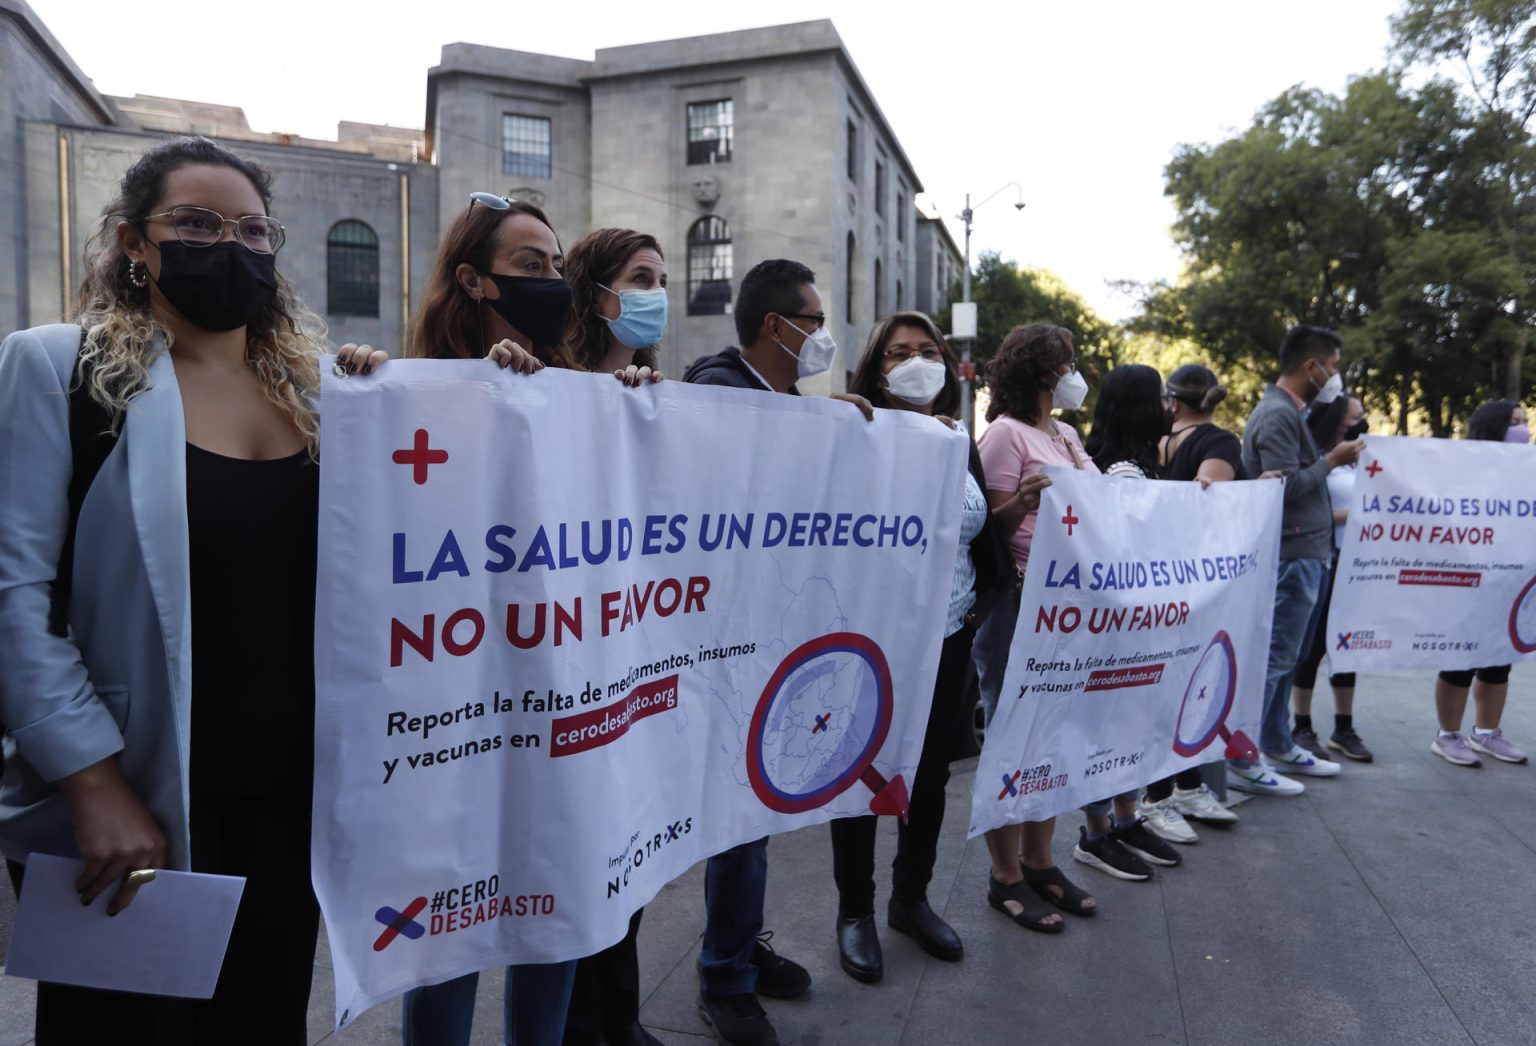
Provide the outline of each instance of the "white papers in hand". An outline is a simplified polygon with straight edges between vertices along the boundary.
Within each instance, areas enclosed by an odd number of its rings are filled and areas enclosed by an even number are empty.
[[[5,973],[50,982],[141,993],[205,999],[214,992],[245,882],[244,878],[160,870],[155,880],[141,887],[131,905],[112,918],[105,911],[117,887],[105,889],[90,906],[83,906],[73,886],[84,864],[80,860],[33,853],[27,861],[22,895],[16,912]]]

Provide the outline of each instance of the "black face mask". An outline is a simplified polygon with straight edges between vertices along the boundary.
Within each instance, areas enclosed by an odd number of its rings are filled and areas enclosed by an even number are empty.
[[[1368,432],[1368,423],[1363,419],[1346,428],[1343,434],[1343,440],[1348,441],[1359,439]]]
[[[496,299],[482,299],[511,326],[530,340],[534,348],[549,348],[559,345],[571,313],[573,296],[570,286],[561,278],[514,277],[491,273],[482,275],[495,284],[500,296]]]
[[[195,326],[206,331],[222,332],[244,327],[260,316],[271,303],[277,289],[275,255],[257,253],[232,240],[203,247],[191,247],[174,239],[157,244],[161,257],[160,275],[155,282],[165,300],[182,316]]]

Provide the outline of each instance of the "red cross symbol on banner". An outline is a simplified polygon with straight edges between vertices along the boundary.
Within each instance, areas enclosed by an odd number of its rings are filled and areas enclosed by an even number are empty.
[[[393,451],[392,460],[398,464],[407,464],[413,467],[412,477],[417,486],[427,483],[428,470],[431,465],[446,463],[449,457],[448,452],[441,449],[433,450],[429,449],[429,435],[426,429],[416,429],[412,448]]]
[[[1073,536],[1073,527],[1081,522],[1080,518],[1075,516],[1071,505],[1068,504],[1066,514],[1062,517],[1061,522],[1066,525],[1068,537]]]
[[[1383,471],[1383,467],[1378,462],[1373,460],[1370,465],[1365,469],[1372,479],[1380,472]]]

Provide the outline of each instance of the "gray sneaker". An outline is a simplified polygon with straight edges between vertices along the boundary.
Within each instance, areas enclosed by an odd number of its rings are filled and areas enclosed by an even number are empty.
[[[1466,742],[1464,735],[1458,732],[1447,735],[1438,735],[1431,745],[1430,750],[1452,764],[1473,767],[1481,767],[1481,762]]]
[[[1503,737],[1501,729],[1495,729],[1490,732],[1482,733],[1475,731],[1465,737],[1466,743],[1469,748],[1508,763],[1524,764],[1528,761],[1526,754]]]

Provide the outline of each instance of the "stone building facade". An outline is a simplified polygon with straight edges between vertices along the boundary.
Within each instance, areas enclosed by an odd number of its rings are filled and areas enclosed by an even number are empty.
[[[428,78],[427,148],[441,173],[441,221],[445,223],[465,207],[471,190],[489,189],[541,203],[567,245],[597,226],[630,227],[656,235],[668,260],[670,322],[661,365],[674,374],[696,356],[737,342],[731,311],[740,277],[757,261],[778,256],[800,260],[814,270],[844,366],[850,369],[876,316],[916,304],[920,270],[915,197],[922,185],[830,21],[814,22],[598,50],[590,63],[465,44],[448,45]]]
[[[253,157],[274,172],[275,214],[288,230],[278,265],[339,340],[365,341],[399,351],[408,313],[427,279],[439,234],[481,189],[542,205],[566,245],[599,226],[627,226],[656,235],[668,260],[670,323],[662,351],[662,368],[677,375],[692,358],[737,342],[731,315],[741,277],[755,262],[771,257],[793,257],[814,269],[842,364],[812,389],[841,388],[875,319],[903,307],[937,312],[960,270],[952,238],[912,203],[922,184],[829,20],[599,50],[588,62],[462,43],[447,45],[426,78],[426,129],[422,131],[342,123],[335,141],[253,132],[239,108],[152,97],[115,98],[99,95],[22,0],[0,0],[0,152],[0,204],[0,256],[17,261],[12,276],[0,276],[0,331],[55,320],[67,313],[83,247],[131,159],[167,134],[202,133]]]

